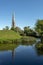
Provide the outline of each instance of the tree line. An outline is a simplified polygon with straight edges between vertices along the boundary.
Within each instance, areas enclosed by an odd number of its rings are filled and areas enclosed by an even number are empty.
[[[37,34],[40,35],[42,38],[43,36],[43,20],[37,20],[36,24],[35,25],[34,30],[29,27],[30,26],[25,26],[23,29],[23,30],[19,27],[14,27],[14,23],[11,24],[13,24],[10,29],[9,28],[7,25],[5,28],[2,29],[5,30],[12,30],[20,34],[21,35],[29,36],[33,36],[38,35],[35,33],[39,33]]]

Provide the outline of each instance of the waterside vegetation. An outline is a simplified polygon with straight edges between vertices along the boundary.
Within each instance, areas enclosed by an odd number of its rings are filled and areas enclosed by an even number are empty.
[[[0,44],[4,44],[2,43],[7,44],[9,43],[10,45],[11,43],[14,44],[22,44],[20,43],[25,44],[25,43],[28,44],[26,43],[30,44],[35,42],[36,40],[36,38],[40,38],[41,42],[38,46],[37,44],[36,47],[38,48],[42,48],[43,46],[43,44],[40,44],[42,43],[43,43],[43,24],[43,20],[37,20],[37,24],[36,22],[34,29],[31,29],[30,26],[25,26],[23,29],[23,31],[20,27],[16,26],[15,25],[14,16],[12,16],[12,25],[10,29],[9,26],[7,26],[4,28],[2,29],[4,30],[0,30]]]
[[[12,30],[0,30],[0,43],[4,43],[5,44],[10,43],[8,44],[13,43],[27,43],[36,41],[36,38],[27,36],[20,36],[20,34],[16,32],[15,32]]]

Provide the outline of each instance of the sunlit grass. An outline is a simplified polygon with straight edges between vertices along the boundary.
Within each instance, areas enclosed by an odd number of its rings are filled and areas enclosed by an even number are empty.
[[[0,30],[0,40],[4,40],[9,39],[10,40],[15,39],[19,39],[21,36],[17,33],[11,30]]]

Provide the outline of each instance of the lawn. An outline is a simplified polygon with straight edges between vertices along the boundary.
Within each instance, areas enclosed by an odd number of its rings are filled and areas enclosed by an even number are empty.
[[[0,40],[11,40],[16,39],[20,39],[22,37],[19,35],[20,34],[11,30],[0,30]]]

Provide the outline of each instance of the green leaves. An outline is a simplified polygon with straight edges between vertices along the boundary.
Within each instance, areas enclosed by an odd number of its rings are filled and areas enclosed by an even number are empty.
[[[36,26],[35,29],[40,35],[43,31],[43,20],[37,20]]]

